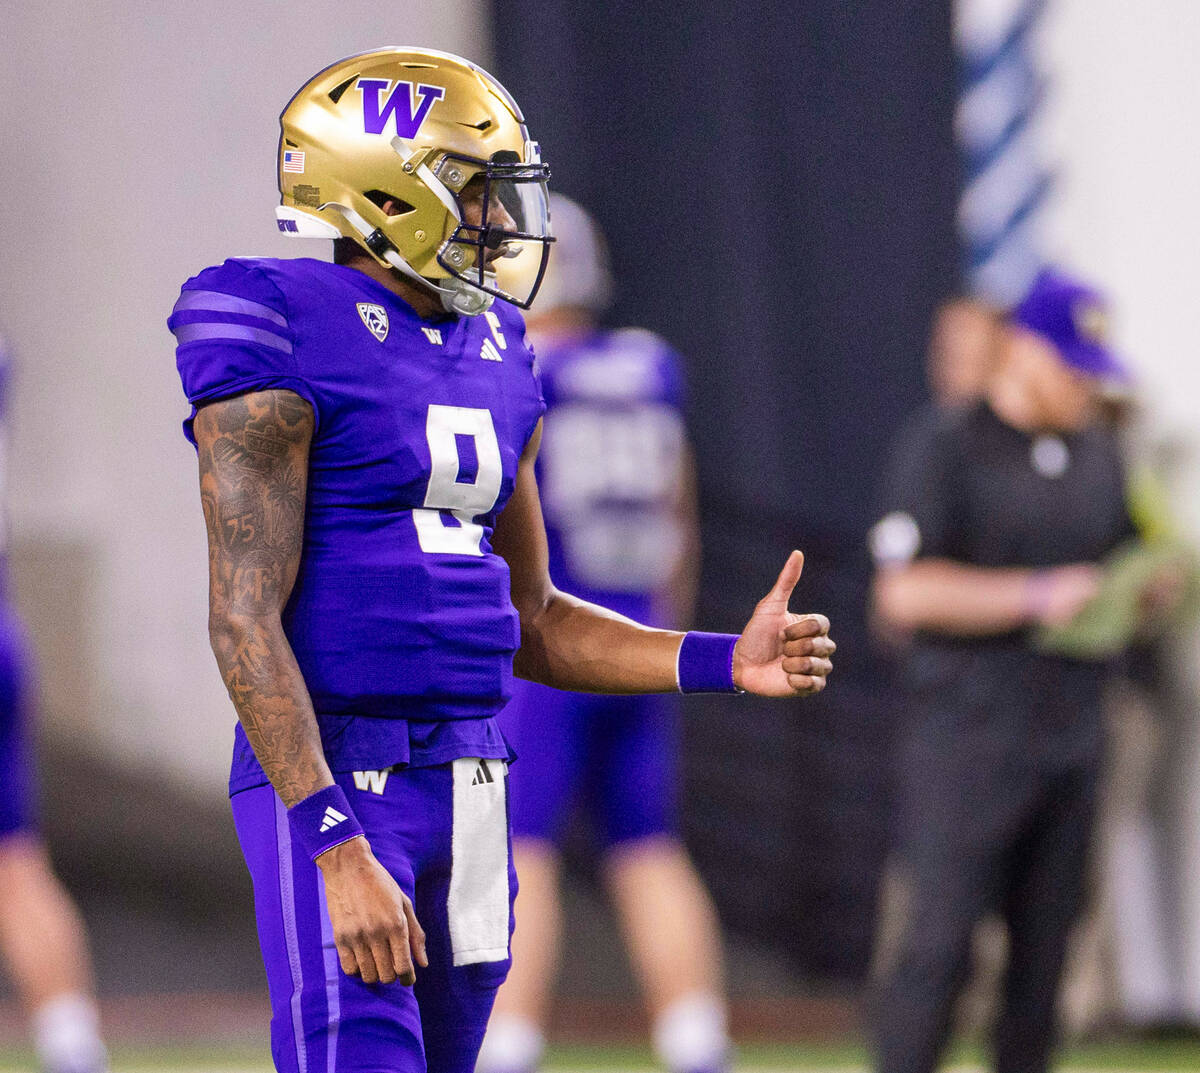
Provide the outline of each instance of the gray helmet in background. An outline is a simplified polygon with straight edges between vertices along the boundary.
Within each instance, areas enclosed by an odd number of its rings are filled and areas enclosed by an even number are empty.
[[[555,239],[544,278],[531,313],[535,315],[564,307],[582,308],[598,316],[611,305],[613,288],[607,246],[599,227],[589,213],[573,200],[553,191],[550,195],[551,228]]]

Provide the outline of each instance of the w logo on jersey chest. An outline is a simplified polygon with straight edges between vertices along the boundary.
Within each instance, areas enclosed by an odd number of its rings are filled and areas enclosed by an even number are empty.
[[[357,303],[357,311],[363,323],[367,328],[381,343],[385,341],[389,331],[389,321],[386,310],[382,306],[371,303]]]

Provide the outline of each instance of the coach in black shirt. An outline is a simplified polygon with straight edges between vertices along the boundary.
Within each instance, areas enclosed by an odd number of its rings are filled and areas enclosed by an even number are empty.
[[[1058,273],[1045,271],[999,333],[997,363],[983,401],[960,411],[926,411],[897,440],[885,488],[883,516],[872,531],[875,613],[888,630],[911,638],[901,654],[906,694],[898,754],[899,850],[914,887],[906,937],[876,1012],[880,1073],[927,1073],[935,1068],[967,969],[973,927],[983,914],[999,909],[1009,926],[1010,953],[995,1041],[998,1073],[1034,1073],[1046,1069],[1054,1034],[1056,995],[1070,925],[1080,906],[1102,754],[1101,695],[1108,667],[1039,652],[1031,645],[1031,627],[1069,622],[1098,591],[1101,559],[1132,533],[1117,442],[1099,418],[1099,387],[1123,371],[1102,340],[1104,310],[1097,292]]]

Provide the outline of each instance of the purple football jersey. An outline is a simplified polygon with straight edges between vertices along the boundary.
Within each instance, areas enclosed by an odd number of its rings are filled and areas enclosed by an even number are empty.
[[[655,602],[677,559],[683,538],[674,510],[685,444],[685,431],[681,413],[683,388],[680,358],[660,337],[641,329],[600,332],[538,349],[538,369],[548,409],[537,468],[550,549],[551,576],[561,588],[645,622],[657,619]]]
[[[422,321],[400,297],[355,269],[317,260],[231,259],[187,281],[168,323],[178,339],[177,365],[193,414],[183,425],[190,440],[196,406],[246,392],[285,388],[307,399],[315,413],[303,550],[295,587],[283,615],[284,627],[318,713],[327,753],[336,769],[380,767],[409,761],[409,731],[389,730],[382,721],[432,723],[419,732],[423,763],[440,763],[460,755],[506,756],[491,719],[509,697],[520,625],[510,599],[508,565],[490,549],[492,529],[514,486],[518,460],[544,409],[520,314],[501,301],[487,315]],[[467,753],[462,730],[442,733],[448,720],[475,723]]]

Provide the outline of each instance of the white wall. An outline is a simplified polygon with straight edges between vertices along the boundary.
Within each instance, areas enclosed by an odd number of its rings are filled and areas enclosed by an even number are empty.
[[[0,322],[20,366],[13,417],[11,508],[15,547],[82,547],[88,564],[87,591],[54,596],[69,611],[59,625],[90,675],[85,698],[55,690],[79,668],[46,663],[47,713],[93,748],[176,775],[216,794],[224,781],[233,716],[208,649],[205,634],[204,550],[193,454],[178,426],[186,412],[165,321],[183,280],[231,254],[324,255],[326,247],[279,238],[273,220],[278,113],[296,88],[330,61],[383,44],[424,44],[487,62],[485,0],[396,3],[296,0],[286,4],[161,2],[123,5],[45,2],[5,5],[0,81],[5,168],[0,204]]]
[[[1059,180],[1047,222],[1052,251],[1103,284],[1114,298],[1114,335],[1136,370],[1156,435],[1182,439],[1187,457],[1175,500],[1191,532],[1200,534],[1200,224],[1200,81],[1195,62],[1200,50],[1200,4],[1194,0],[1056,0],[1049,7],[1044,44],[1051,85],[1045,130],[1050,159],[1057,164]]]
[[[1180,455],[1173,481],[1173,503],[1190,535],[1200,540],[1200,81],[1195,59],[1200,53],[1200,4],[1193,0],[1053,0],[1048,13],[1044,45],[1047,70],[1052,79],[1045,137],[1061,179],[1048,218],[1053,252],[1103,284],[1113,297],[1115,338],[1137,371],[1149,438],[1173,443]],[[1192,1019],[1200,1017],[1200,858],[1200,632],[1179,639],[1179,654],[1192,705],[1185,728],[1175,733],[1164,726],[1167,765],[1182,772],[1176,809],[1178,866],[1184,878],[1182,916],[1166,938],[1185,965],[1179,1002]]]

